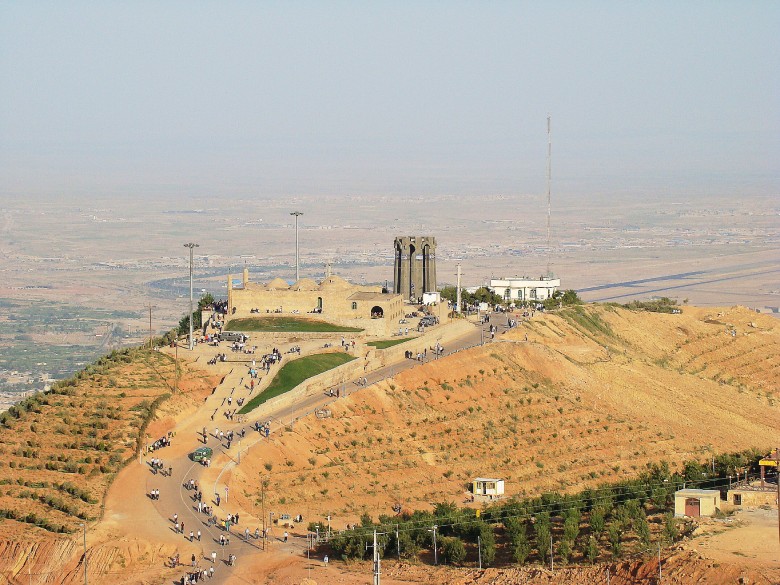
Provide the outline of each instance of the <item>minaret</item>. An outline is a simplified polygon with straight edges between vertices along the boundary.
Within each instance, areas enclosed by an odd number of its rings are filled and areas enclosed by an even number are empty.
[[[228,304],[227,309],[227,313],[228,315],[232,314],[233,301],[232,297],[233,295],[233,284],[232,275],[233,274],[229,273],[227,279],[227,300]]]

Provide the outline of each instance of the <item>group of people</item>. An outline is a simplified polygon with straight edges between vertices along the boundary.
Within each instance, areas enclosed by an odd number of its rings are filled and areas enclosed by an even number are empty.
[[[199,570],[192,572],[187,573],[181,577],[181,585],[193,585],[197,583],[201,580],[205,580],[208,576],[209,580],[214,574],[214,566],[211,566],[208,570],[206,569]]]
[[[152,458],[149,462],[149,466],[151,467],[152,473],[156,475],[158,471],[163,475],[167,474],[166,473],[163,462],[160,458]],[[168,468],[167,475],[171,476],[172,472],[172,468],[170,465]]]
[[[215,365],[219,362],[226,362],[227,360],[226,354],[222,353],[218,353],[212,358],[208,361],[208,365]]]
[[[267,438],[270,433],[270,428],[271,422],[270,420],[263,423],[257,421],[254,423],[253,428],[262,435],[263,435]]]
[[[158,439],[147,448],[150,453],[155,451],[171,445],[171,440],[173,436],[173,432],[168,432],[166,435]]]

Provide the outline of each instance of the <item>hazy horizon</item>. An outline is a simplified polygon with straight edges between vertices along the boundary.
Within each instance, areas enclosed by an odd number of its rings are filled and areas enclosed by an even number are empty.
[[[553,190],[557,197],[724,195],[771,194],[780,187],[780,44],[777,39],[780,5],[770,2],[628,4],[613,2],[571,3],[357,3],[275,2],[167,3],[8,2],[0,15],[0,69],[4,107],[0,112],[0,196],[71,196],[82,199],[118,196],[216,196],[540,194],[545,188],[547,114],[553,117]]]

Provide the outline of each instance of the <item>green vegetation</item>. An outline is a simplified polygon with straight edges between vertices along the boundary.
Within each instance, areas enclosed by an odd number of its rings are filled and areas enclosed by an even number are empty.
[[[464,305],[473,305],[482,302],[486,302],[492,306],[504,304],[504,300],[500,296],[495,294],[486,287],[479,287],[473,294],[461,289],[461,299]],[[449,301],[454,305],[457,301],[457,291],[455,286],[445,286],[440,291],[442,299]]]
[[[657,299],[646,301],[633,301],[622,306],[627,309],[632,310],[663,313],[672,313],[679,310],[677,307],[677,301],[666,297],[662,297]]]
[[[366,546],[373,538],[373,530],[380,533],[381,554],[416,559],[422,550],[431,551],[433,546],[432,527],[437,526],[439,555],[446,562],[456,564],[477,564],[480,542],[483,566],[495,563],[497,549],[505,550],[498,564],[534,562],[548,564],[551,554],[555,553],[557,563],[591,563],[645,554],[658,543],[667,546],[690,533],[696,525],[676,520],[673,515],[674,492],[684,484],[707,488],[722,488],[727,485],[732,466],[742,464],[755,469],[761,456],[759,451],[752,450],[741,453],[725,454],[716,460],[716,474],[703,477],[700,470],[706,468],[704,463],[688,462],[678,472],[672,473],[667,463],[650,464],[634,479],[602,484],[574,494],[544,493],[539,497],[520,500],[514,499],[479,510],[460,508],[455,503],[437,503],[432,511],[405,511],[399,516],[380,516],[377,523],[364,516],[358,528],[338,533],[327,545],[338,559],[366,559],[372,552]]]
[[[384,349],[403,343],[412,339],[412,337],[408,337],[404,338],[400,338],[368,342],[367,345],[374,347],[379,350]]]
[[[578,296],[576,292],[572,289],[568,289],[564,291],[557,290],[550,299],[543,301],[543,306],[548,310],[564,307],[579,305],[583,304],[583,302]]]
[[[577,305],[563,309],[559,313],[560,316],[579,329],[593,336],[597,336],[616,337],[610,326],[593,310],[583,306]]]
[[[351,333],[362,332],[363,329],[338,325],[319,320],[291,317],[261,316],[263,317],[254,317],[234,319],[228,322],[225,328],[226,331],[255,332],[314,332],[337,333]]]
[[[107,346],[115,346],[124,340],[126,332],[117,324],[118,320],[138,317],[138,313],[133,311],[114,311],[93,307],[38,301],[3,300],[0,308],[8,315],[0,334],[0,371],[13,371],[29,373],[30,380],[12,383],[0,378],[0,391],[17,392],[41,389],[45,383],[42,375],[46,374],[54,379],[61,379],[69,376],[104,353]],[[62,344],[61,340],[67,335],[80,339],[79,343]]]
[[[248,402],[240,409],[239,413],[244,414],[248,413],[268,400],[284,393],[294,388],[309,378],[354,360],[354,356],[344,353],[324,353],[305,357],[286,363],[275,376],[267,389]]]

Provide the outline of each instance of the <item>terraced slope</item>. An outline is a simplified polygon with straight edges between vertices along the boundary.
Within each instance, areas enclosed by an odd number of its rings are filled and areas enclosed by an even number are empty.
[[[67,533],[78,529],[79,522],[94,520],[100,516],[102,499],[115,474],[128,459],[132,459],[146,440],[145,428],[157,406],[171,394],[174,383],[174,365],[172,360],[163,354],[146,350],[135,350],[111,354],[88,368],[71,381],[56,384],[53,392],[28,399],[0,417],[0,517],[16,520],[3,523],[4,532],[18,530],[21,523],[51,532]],[[210,381],[206,378],[195,379],[187,373],[178,384],[186,393],[195,388],[206,387]]]
[[[459,353],[400,374],[393,380],[357,393],[334,404],[332,419],[305,419],[290,432],[252,452],[251,463],[236,472],[248,508],[256,494],[257,473],[270,478],[269,491],[274,509],[318,517],[331,513],[340,523],[353,521],[361,513],[391,513],[393,503],[421,509],[436,501],[462,501],[466,483],[477,476],[504,477],[508,494],[536,494],[540,490],[572,490],[633,474],[648,463],[665,460],[673,464],[752,447],[767,449],[776,443],[780,412],[777,400],[780,357],[780,330],[776,320],[739,308],[714,312],[686,307],[680,315],[635,312],[606,306],[586,306],[532,319],[488,346]]]

